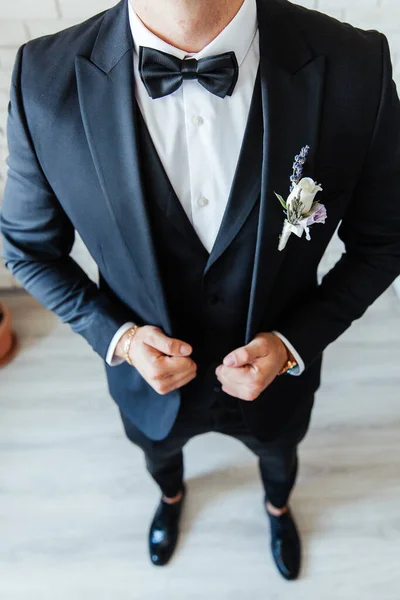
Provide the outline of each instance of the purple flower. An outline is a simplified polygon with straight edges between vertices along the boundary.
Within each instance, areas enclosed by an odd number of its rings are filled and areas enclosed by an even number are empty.
[[[316,204],[313,212],[307,219],[306,225],[309,226],[315,223],[320,223],[324,224],[327,217],[327,211],[325,205],[317,203]]]
[[[291,184],[290,188],[290,192],[292,192],[294,188],[294,184],[298,184],[302,176],[303,170],[304,165],[307,159],[308,153],[310,148],[307,144],[305,147],[301,148],[300,152],[297,156],[296,154],[293,165],[293,174],[290,178]]]

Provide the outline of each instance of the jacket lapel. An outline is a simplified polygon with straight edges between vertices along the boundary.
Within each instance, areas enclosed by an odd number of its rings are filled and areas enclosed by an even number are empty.
[[[148,213],[146,207],[138,150],[137,127],[135,108],[133,57],[133,44],[129,23],[127,2],[124,0],[105,14],[90,60],[81,56],[76,56],[76,71],[79,99],[84,127],[91,154],[104,195],[112,216],[153,300],[157,305],[166,335],[172,335],[171,326],[157,262]]]
[[[278,244],[285,216],[274,191],[284,196],[288,196],[294,157],[306,143],[311,147],[303,175],[313,176],[318,143],[325,63],[323,56],[314,57],[292,21],[291,4],[278,2],[274,0],[258,0],[258,20],[260,35],[260,64],[264,130],[260,212],[255,259],[246,332],[246,344],[255,336],[262,315],[268,308],[268,298],[272,290],[276,276],[284,260],[290,260],[290,251],[301,251],[301,244],[293,245],[298,239],[291,236],[285,249],[279,253]]]

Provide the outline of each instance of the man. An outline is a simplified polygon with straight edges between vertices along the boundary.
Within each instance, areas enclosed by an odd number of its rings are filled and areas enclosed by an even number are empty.
[[[144,451],[148,469],[163,493],[149,531],[149,554],[154,565],[165,565],[175,549],[184,494],[182,447],[192,436],[212,430],[232,435],[258,455],[270,527],[272,554],[280,573],[289,580],[298,577],[301,560],[300,538],[288,501],[298,470],[297,446],[306,434],[321,370],[322,353],[387,288],[400,272],[400,105],[392,78],[387,38],[375,31],[363,31],[282,0],[123,0],[113,8],[67,30],[28,42],[19,49],[14,67],[8,125],[9,169],[1,220],[6,264],[27,290],[84,337],[105,361],[110,391],[118,405],[128,438]],[[100,269],[100,287],[91,282],[69,255],[77,229]],[[339,233],[348,250],[318,286],[317,265],[340,221]]]

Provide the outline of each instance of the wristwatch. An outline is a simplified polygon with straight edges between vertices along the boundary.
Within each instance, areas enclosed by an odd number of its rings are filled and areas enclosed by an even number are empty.
[[[298,366],[298,363],[293,355],[287,347],[288,359],[287,361],[282,368],[278,373],[278,375],[281,375],[286,373]]]

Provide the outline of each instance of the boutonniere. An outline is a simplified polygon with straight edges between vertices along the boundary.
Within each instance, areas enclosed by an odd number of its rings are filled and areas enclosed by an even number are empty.
[[[315,201],[315,197],[318,192],[324,189],[311,178],[307,177],[302,178],[303,167],[306,161],[310,147],[306,145],[295,158],[293,165],[293,173],[290,179],[291,183],[290,192],[286,202],[282,196],[274,192],[284,209],[286,217],[283,227],[282,233],[279,240],[278,250],[282,251],[285,247],[292,232],[300,238],[305,231],[307,240],[311,239],[309,227],[315,223],[320,223],[324,224],[327,217],[327,212],[325,206]]]

